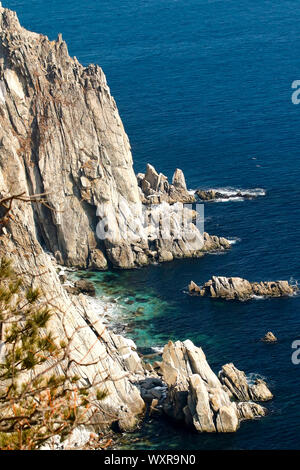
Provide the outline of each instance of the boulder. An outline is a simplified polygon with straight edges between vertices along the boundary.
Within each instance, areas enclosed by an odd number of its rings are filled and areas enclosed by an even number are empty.
[[[212,189],[204,190],[198,189],[195,193],[198,197],[200,199],[204,201],[211,201],[221,199],[241,199],[239,198],[248,199],[253,199],[257,197],[265,194],[262,189],[260,192],[256,192],[244,190],[229,190],[231,191]]]
[[[145,180],[149,185],[148,187],[156,191],[157,189],[159,179],[159,175],[153,166],[149,164],[147,164],[147,166],[145,176]]]
[[[180,190],[187,191],[187,188],[185,178],[183,173],[182,170],[178,169],[176,169],[173,176],[172,181],[173,186],[180,189]]]
[[[167,177],[161,173],[158,173],[152,165],[148,164],[144,175],[142,172],[137,175],[137,181],[142,193],[142,202],[145,204],[158,204],[164,202],[171,204],[178,202],[191,204],[196,201],[195,196],[188,192],[184,175],[181,169],[176,169],[173,176],[171,185],[169,182]]]
[[[231,364],[225,364],[222,369],[219,373],[219,378],[222,384],[224,384],[235,398],[240,401],[248,401],[251,399],[250,392],[250,388],[247,379],[246,374],[242,371],[238,370],[234,365],[235,364],[229,363]]]
[[[188,289],[189,293],[194,294],[199,294],[201,290],[201,288],[193,281],[191,281],[188,287]]]
[[[200,199],[204,201],[208,201],[216,199],[216,192],[213,190],[197,190],[195,193]]]
[[[239,417],[237,413],[237,409],[236,406],[231,405],[229,406],[222,406],[219,410],[219,412],[216,419],[216,426],[218,431],[221,432],[236,432],[239,426]]]
[[[273,396],[271,392],[268,388],[266,382],[260,379],[256,379],[254,384],[250,386],[250,395],[252,400],[261,402],[262,401],[267,401],[272,400]]]
[[[203,237],[204,243],[203,247],[204,251],[213,251],[211,252],[226,250],[231,248],[231,245],[229,241],[225,238],[212,235],[207,234],[209,233],[204,232]]]
[[[186,416],[186,422],[189,424],[191,420],[196,430],[200,432],[215,432],[216,428],[214,422],[214,414],[211,408],[210,403],[208,391],[203,380],[199,374],[194,374],[189,377],[189,391],[187,399],[187,404],[185,412]]]

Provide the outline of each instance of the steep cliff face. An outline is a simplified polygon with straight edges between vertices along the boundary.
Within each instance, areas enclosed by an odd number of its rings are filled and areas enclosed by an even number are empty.
[[[114,207],[118,207],[120,198],[139,206],[140,202],[137,183],[132,167],[132,160],[129,142],[101,68],[97,66],[82,67],[77,60],[69,57],[66,44],[60,36],[54,43],[43,36],[22,29],[14,12],[0,8],[0,127],[0,158],[2,162],[14,160],[17,166],[23,167],[28,193],[48,192],[48,202],[57,212],[48,211],[39,207],[35,208],[35,219],[39,235],[49,249],[62,261],[69,265],[85,267],[93,263],[101,268],[106,266],[105,258],[98,249],[95,232],[97,221],[96,214],[97,206],[107,201]],[[18,188],[18,180],[14,180],[7,175],[11,184]]]

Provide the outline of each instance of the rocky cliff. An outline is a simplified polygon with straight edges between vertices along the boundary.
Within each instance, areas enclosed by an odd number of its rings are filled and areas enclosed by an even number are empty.
[[[60,264],[81,268],[106,269],[109,262],[124,269],[145,265],[152,261],[165,261],[186,256],[201,256],[205,251],[230,248],[227,240],[201,233],[193,223],[196,216],[191,209],[183,210],[182,202],[191,202],[182,173],[176,170],[171,186],[150,168],[139,181],[144,180],[140,188],[132,167],[132,159],[129,142],[101,68],[93,65],[83,68],[75,58],[69,58],[67,47],[60,35],[54,42],[44,36],[29,32],[22,28],[15,13],[0,5],[0,198],[15,194],[32,195],[46,192],[45,205],[15,201],[5,227],[1,227],[0,244],[0,255],[12,258],[15,269],[21,274],[27,285],[39,286],[57,313],[52,326],[57,335],[64,336],[63,322],[70,335],[76,331],[73,354],[78,363],[95,363],[87,367],[75,366],[83,381],[92,383],[96,374],[108,395],[99,405],[99,412],[103,417],[103,426],[117,423],[120,429],[129,430],[135,428],[146,407],[139,384],[149,378],[157,378],[157,373],[150,367],[146,367],[138,355],[134,343],[107,330],[101,320],[101,312],[91,309],[83,296],[68,295],[60,283],[53,260],[48,252],[52,253]],[[145,228],[142,223],[144,215],[143,206],[149,207],[148,196],[159,195],[156,221]],[[178,237],[178,226],[183,212],[186,216],[189,236]],[[164,238],[160,222],[167,217],[171,220],[171,236]],[[106,237],[98,236],[102,229],[107,233]],[[165,379],[163,388],[167,388],[169,382]],[[199,386],[191,378],[195,390]],[[158,225],[158,232],[153,232],[154,225]]]

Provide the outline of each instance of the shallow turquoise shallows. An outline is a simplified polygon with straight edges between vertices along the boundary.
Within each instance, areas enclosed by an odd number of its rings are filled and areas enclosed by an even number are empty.
[[[300,279],[299,255],[300,251],[300,187],[300,106],[291,104],[292,82],[300,78],[300,5],[298,0],[125,0],[60,1],[56,0],[15,1],[4,0],[3,5],[17,11],[25,28],[46,34],[53,40],[61,31],[71,51],[83,64],[98,63],[103,67],[131,141],[136,171],[143,171],[148,162],[170,177],[176,167],[183,169],[190,189],[201,187],[264,188],[267,196],[248,201],[211,203],[205,205],[206,229],[209,233],[225,236],[236,241],[230,252],[222,255],[210,255],[198,260],[183,260],[134,271],[93,274],[100,295],[119,298],[123,317],[119,320],[128,324],[129,334],[144,352],[151,352],[151,347],[160,347],[169,339],[189,339],[202,346],[215,373],[225,362],[232,361],[240,369],[265,376],[276,398],[267,405],[271,412],[265,419],[244,423],[235,435],[198,435],[166,422],[148,422],[139,434],[141,440],[130,447],[158,449],[220,449],[299,448],[300,432],[300,366],[293,365],[291,344],[300,334],[300,298],[257,300],[245,303],[229,303],[189,297],[183,292],[191,279],[201,285],[213,275],[240,276],[251,280]],[[264,344],[258,340],[270,329],[279,339],[278,344]]]

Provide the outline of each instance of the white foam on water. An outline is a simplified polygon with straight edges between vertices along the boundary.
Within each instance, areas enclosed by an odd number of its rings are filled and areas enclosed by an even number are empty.
[[[163,347],[153,346],[151,348],[153,351],[158,353],[161,354],[163,353]]]
[[[206,255],[215,256],[223,256],[227,254],[227,251],[225,250],[221,250],[223,251],[214,251],[216,252],[210,251],[209,253],[209,251],[205,253]]]

